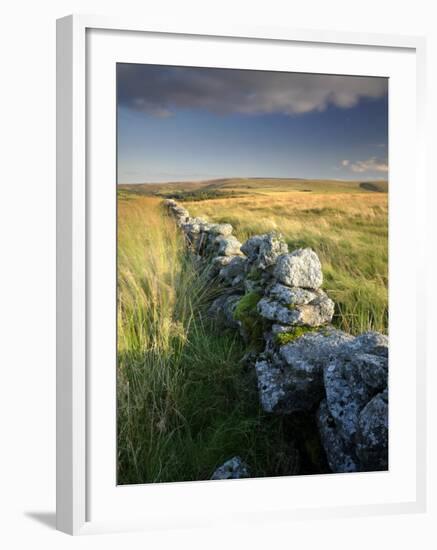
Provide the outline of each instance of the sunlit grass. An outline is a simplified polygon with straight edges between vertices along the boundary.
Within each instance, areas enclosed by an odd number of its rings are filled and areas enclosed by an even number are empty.
[[[255,379],[240,362],[245,350],[237,334],[218,331],[204,320],[202,314],[216,291],[186,253],[180,234],[173,221],[164,214],[159,200],[142,197],[131,200],[119,199],[118,234],[118,360],[117,385],[118,480],[121,484],[208,479],[219,464],[237,454],[250,463],[253,476],[294,474],[298,470],[293,444],[283,433],[286,423],[283,419],[269,417],[260,410]]]

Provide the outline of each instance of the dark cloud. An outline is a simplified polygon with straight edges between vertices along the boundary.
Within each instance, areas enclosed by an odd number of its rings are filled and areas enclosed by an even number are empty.
[[[361,98],[381,98],[387,94],[387,79],[382,78],[270,72],[241,70],[175,67],[132,64],[119,64],[117,68],[118,84],[118,101],[120,105],[159,117],[170,117],[176,109],[195,108],[223,114],[238,113],[250,115],[277,113],[287,115],[292,115],[325,110],[329,104],[342,108],[349,108],[357,105]]]

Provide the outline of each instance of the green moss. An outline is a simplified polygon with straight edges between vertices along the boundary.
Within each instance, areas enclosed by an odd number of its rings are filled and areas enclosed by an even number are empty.
[[[284,333],[280,333],[275,336],[275,340],[277,344],[281,346],[289,343],[297,339],[307,333],[312,332],[316,332],[320,331],[320,327],[296,326],[289,332]]]
[[[244,295],[238,302],[235,308],[233,316],[235,320],[243,321],[248,316],[250,316],[255,313],[257,314],[257,311],[256,307],[262,296],[256,292],[251,292]]]
[[[258,269],[254,266],[252,266],[252,267],[247,275],[247,278],[252,281],[260,281],[261,279],[261,270]]]
[[[261,295],[256,292],[250,292],[243,296],[236,305],[233,315],[234,319],[241,322],[242,325],[246,334],[247,340],[250,346],[256,347],[262,343],[263,329],[263,322],[257,310],[257,305],[261,298]]]

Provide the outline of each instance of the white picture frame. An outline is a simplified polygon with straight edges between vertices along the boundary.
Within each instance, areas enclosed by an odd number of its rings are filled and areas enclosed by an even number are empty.
[[[57,412],[57,528],[71,535],[114,530],[139,529],[170,525],[205,525],[208,521],[195,506],[179,517],[163,505],[166,499],[187,497],[194,494],[205,500],[212,491],[218,500],[245,498],[249,506],[241,516],[235,515],[236,521],[245,520],[254,521],[260,517],[272,519],[319,517],[425,511],[426,489],[425,435],[426,431],[424,315],[418,315],[415,324],[415,397],[414,448],[411,452],[415,459],[411,461],[412,484],[408,491],[409,497],[351,504],[310,507],[281,504],[278,508],[269,509],[256,498],[258,491],[276,491],[283,479],[271,480],[270,486],[263,480],[244,480],[243,484],[227,483],[163,484],[158,488],[138,487],[143,493],[141,502],[146,502],[152,493],[155,504],[153,518],[143,513],[130,517],[119,517],[112,512],[98,514],[96,521],[90,514],[90,488],[93,483],[92,437],[97,432],[90,429],[90,415],[95,397],[91,388],[90,358],[93,353],[89,326],[92,285],[90,254],[95,248],[89,243],[94,214],[89,183],[94,176],[90,164],[90,136],[87,130],[87,123],[93,103],[90,99],[88,86],[94,66],[87,57],[90,44],[86,36],[92,31],[118,32],[153,37],[162,42],[179,37],[193,37],[226,41],[229,50],[233,43],[278,45],[295,44],[313,44],[320,48],[332,45],[343,48],[378,49],[385,51],[407,52],[414,57],[415,72],[414,83],[416,103],[408,106],[414,114],[414,142],[417,153],[415,159],[408,161],[416,183],[416,209],[414,215],[418,232],[424,221],[421,215],[426,202],[423,133],[425,42],[421,37],[345,33],[303,30],[262,28],[233,28],[228,29],[155,27],[142,22],[91,16],[73,15],[57,21]],[[420,314],[424,303],[423,285],[417,285],[415,298],[411,305]],[[425,272],[424,254],[418,245],[415,261],[421,280]],[[176,55],[170,42],[166,52],[166,60]],[[101,148],[110,147],[114,140],[113,135]],[[125,490],[123,507],[130,497]],[[114,167],[109,160],[109,170],[115,174]],[[311,481],[300,478],[300,486]],[[396,153],[389,161],[396,164]],[[128,60],[124,51],[123,60]]]

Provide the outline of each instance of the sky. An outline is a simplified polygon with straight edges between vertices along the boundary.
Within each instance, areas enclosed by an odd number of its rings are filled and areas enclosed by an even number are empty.
[[[117,64],[117,145],[118,183],[144,183],[199,180],[229,177],[269,177],[327,179],[388,179],[388,79],[382,78],[208,68],[179,67],[137,64]]]

